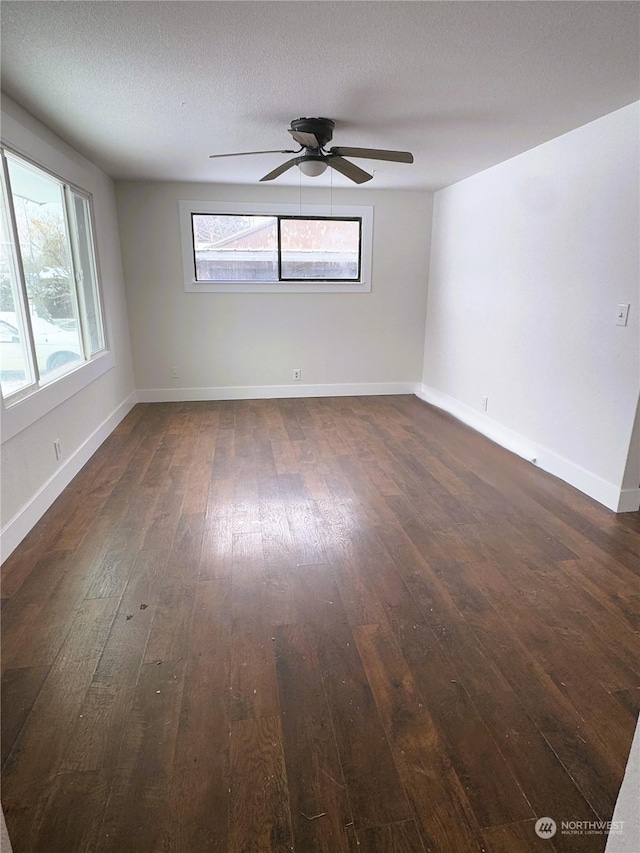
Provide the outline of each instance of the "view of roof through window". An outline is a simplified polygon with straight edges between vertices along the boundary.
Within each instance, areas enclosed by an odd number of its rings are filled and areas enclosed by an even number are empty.
[[[358,280],[360,271],[361,235],[361,219],[355,218],[302,217],[202,214],[193,214],[192,221],[196,274],[196,281],[235,281],[340,280],[351,281]]]

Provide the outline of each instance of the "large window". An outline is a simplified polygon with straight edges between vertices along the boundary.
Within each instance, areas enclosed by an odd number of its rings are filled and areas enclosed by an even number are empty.
[[[186,291],[231,292],[353,292],[370,290],[370,272],[372,217],[372,208],[337,208],[328,215],[319,205],[302,212],[293,205],[280,205],[277,210],[264,205],[247,205],[192,202],[180,202],[185,280]]]
[[[104,349],[104,339],[89,198],[80,191],[14,154],[2,151],[2,201],[0,213],[0,388],[8,405],[52,382],[90,360]]]

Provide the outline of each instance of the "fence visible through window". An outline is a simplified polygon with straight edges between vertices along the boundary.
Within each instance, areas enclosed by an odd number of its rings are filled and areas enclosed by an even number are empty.
[[[361,273],[362,220],[358,218],[230,215],[193,213],[192,226],[195,280],[201,282],[358,281]]]

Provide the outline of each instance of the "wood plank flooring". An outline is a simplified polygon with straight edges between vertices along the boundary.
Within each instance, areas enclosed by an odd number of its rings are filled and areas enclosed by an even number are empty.
[[[640,707],[640,527],[637,514],[616,515],[411,396],[137,405],[2,567],[2,801],[15,853],[200,853],[422,853],[603,851],[604,835],[536,837],[536,818],[579,821],[611,819]]]

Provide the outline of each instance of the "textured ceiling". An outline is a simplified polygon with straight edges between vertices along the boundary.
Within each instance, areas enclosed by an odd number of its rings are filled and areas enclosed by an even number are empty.
[[[38,2],[3,0],[2,5],[2,87],[5,92],[115,178],[254,183],[287,155],[263,155],[211,161],[208,154],[293,147],[286,127],[298,116],[327,116],[335,120],[334,145],[412,150],[414,166],[358,159],[358,164],[376,175],[367,186],[435,189],[447,185],[639,99],[639,4],[635,2],[477,2],[323,2],[153,2]],[[321,178],[301,180],[323,184],[352,185],[330,169]],[[297,185],[300,173],[294,168],[276,182]]]

